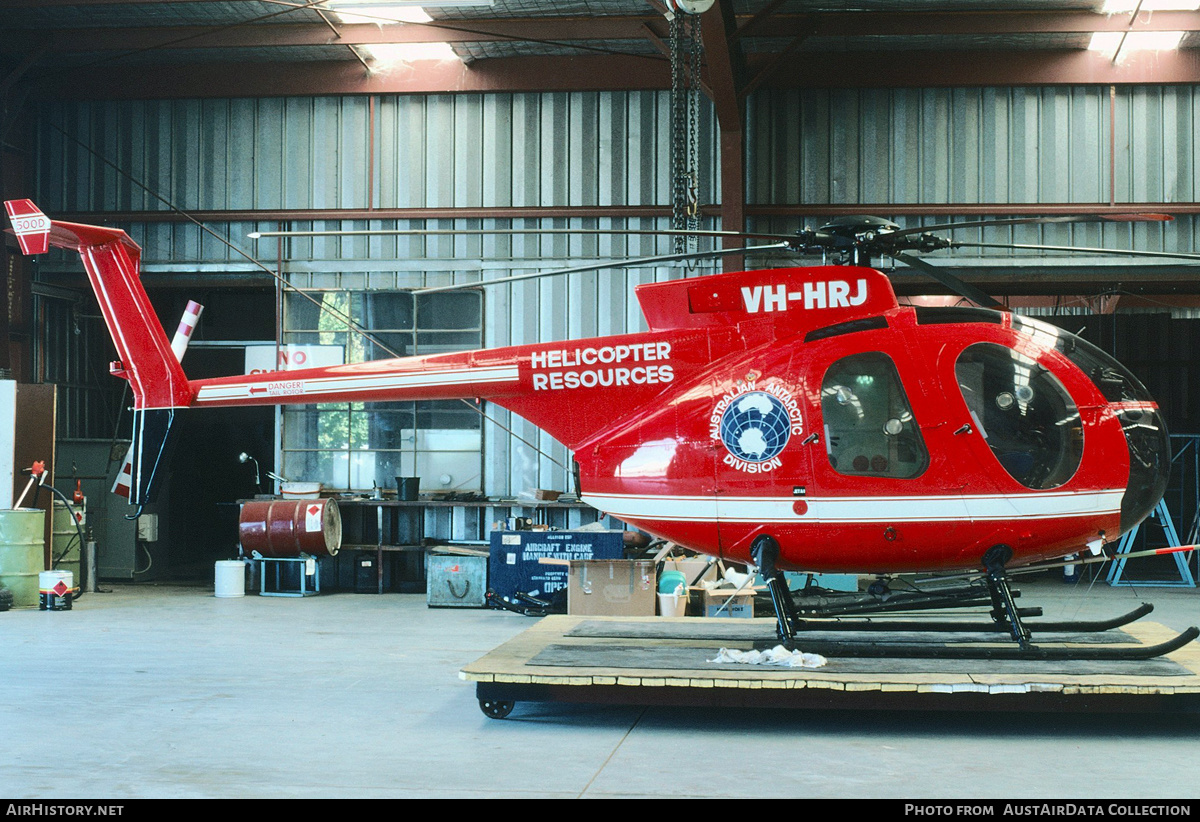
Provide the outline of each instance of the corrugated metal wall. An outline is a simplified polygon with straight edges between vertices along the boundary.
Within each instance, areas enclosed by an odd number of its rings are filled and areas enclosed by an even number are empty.
[[[772,163],[751,162],[750,201],[761,203],[965,203],[1108,202],[1108,91],[1103,87],[1078,88],[827,90],[767,92],[755,99],[750,119],[752,154],[772,158]]]
[[[668,94],[649,92],[624,94],[581,93],[266,99],[47,105],[41,113],[37,198],[47,213],[154,210],[254,210],[662,205],[669,203]],[[312,238],[289,240],[279,260],[275,240],[247,240],[251,230],[396,228],[567,227],[564,221],[370,221],[212,224],[207,227],[233,245],[284,271],[299,288],[408,288],[565,267],[583,260],[669,253],[669,239],[602,236]],[[645,328],[631,290],[635,284],[679,275],[674,267],[649,267],[516,283],[488,289],[485,296],[485,346],[618,333]],[[486,493],[507,494],[531,487],[567,488],[569,454],[536,428],[498,408],[488,406],[484,435]],[[254,267],[230,247],[186,222],[144,222],[125,227],[142,247],[147,271],[246,271]],[[713,126],[707,110],[701,122],[701,202],[710,202],[717,187]],[[667,220],[587,219],[571,225],[598,228],[667,228]]]
[[[184,210],[668,205],[668,94],[666,92],[289,98],[45,105],[39,116],[38,199],[48,213],[165,210],[165,200]],[[749,204],[1017,203],[1192,202],[1200,186],[1195,159],[1200,87],[1119,88],[1112,100],[1106,87],[1058,88],[763,91],[748,101],[746,143]],[[298,287],[404,288],[564,266],[582,259],[668,252],[666,240],[595,237],[316,238],[288,241],[278,262],[275,241],[249,241],[248,232],[280,228],[276,223],[220,223],[209,226],[217,236],[283,270]],[[678,269],[661,267],[520,283],[488,289],[485,300],[485,344],[489,346],[622,332],[643,327],[630,287],[636,283],[678,275]],[[523,421],[491,408],[500,425],[485,425],[486,492],[500,495],[533,486],[567,488],[564,469],[505,432],[503,425],[565,464],[566,451]],[[185,222],[146,222],[126,227],[143,248],[147,270],[245,271],[253,266],[229,246]],[[1022,228],[958,238],[1192,250],[1198,244],[1194,219],[1172,224]],[[443,221],[396,224],[371,221],[319,224],[293,222],[283,228],[541,227],[539,221]],[[711,112],[701,107],[701,203],[714,201],[719,167]],[[665,227],[666,220],[588,219],[575,224],[598,228]],[[759,229],[792,230],[805,220],[761,218]]]
[[[1110,202],[1193,203],[1200,198],[1200,169],[1196,168],[1197,127],[1200,123],[1200,86],[1119,87],[1112,98],[1108,87],[1087,87],[789,90],[764,91],[752,99],[747,116],[748,202],[758,204],[1106,204]],[[1129,242],[1150,250],[1192,250],[1198,247],[1196,220],[1182,215],[1174,223],[1027,227],[987,231],[987,240],[1128,247]],[[778,219],[766,221],[778,231],[794,227],[800,221]],[[956,239],[974,240],[983,234],[963,235]],[[897,216],[902,225],[917,223]]]

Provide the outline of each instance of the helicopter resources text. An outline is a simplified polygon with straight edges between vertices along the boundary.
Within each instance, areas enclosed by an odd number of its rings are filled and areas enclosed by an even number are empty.
[[[671,345],[667,342],[650,342],[605,346],[568,348],[533,352],[531,356],[533,390],[555,390],[606,387],[617,387],[669,383],[674,380],[674,369],[670,363]]]

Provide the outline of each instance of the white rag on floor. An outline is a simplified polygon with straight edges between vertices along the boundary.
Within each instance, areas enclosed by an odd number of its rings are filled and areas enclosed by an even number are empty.
[[[827,664],[826,658],[817,654],[804,653],[798,650],[790,651],[780,644],[771,649],[763,651],[744,651],[722,648],[711,662],[759,665],[775,665],[785,667],[819,668]]]

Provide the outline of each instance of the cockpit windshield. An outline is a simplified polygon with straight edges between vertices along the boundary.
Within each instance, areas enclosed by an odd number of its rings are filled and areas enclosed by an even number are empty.
[[[1111,355],[1082,338],[1043,322],[1026,317],[1013,316],[1013,325],[1016,330],[1033,338],[1047,347],[1055,348],[1080,368],[1099,389],[1108,402],[1151,402],[1152,398],[1137,377]]]
[[[1146,388],[1127,368],[1106,352],[1079,337],[1044,323],[1024,317],[1014,317],[1014,328],[1054,347],[1085,373],[1109,402],[1125,404],[1116,412],[1128,444],[1130,463],[1130,478],[1122,503],[1122,532],[1126,531],[1149,514],[1165,491],[1170,469],[1171,452],[1169,436],[1164,419]]]

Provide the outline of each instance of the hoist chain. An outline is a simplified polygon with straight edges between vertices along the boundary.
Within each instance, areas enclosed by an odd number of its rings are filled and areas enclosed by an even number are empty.
[[[671,151],[672,229],[681,231],[699,229],[698,126],[702,44],[697,16],[688,14],[675,14],[670,21],[671,68],[672,81],[671,96]],[[676,254],[697,250],[698,237],[679,235],[673,240]]]

